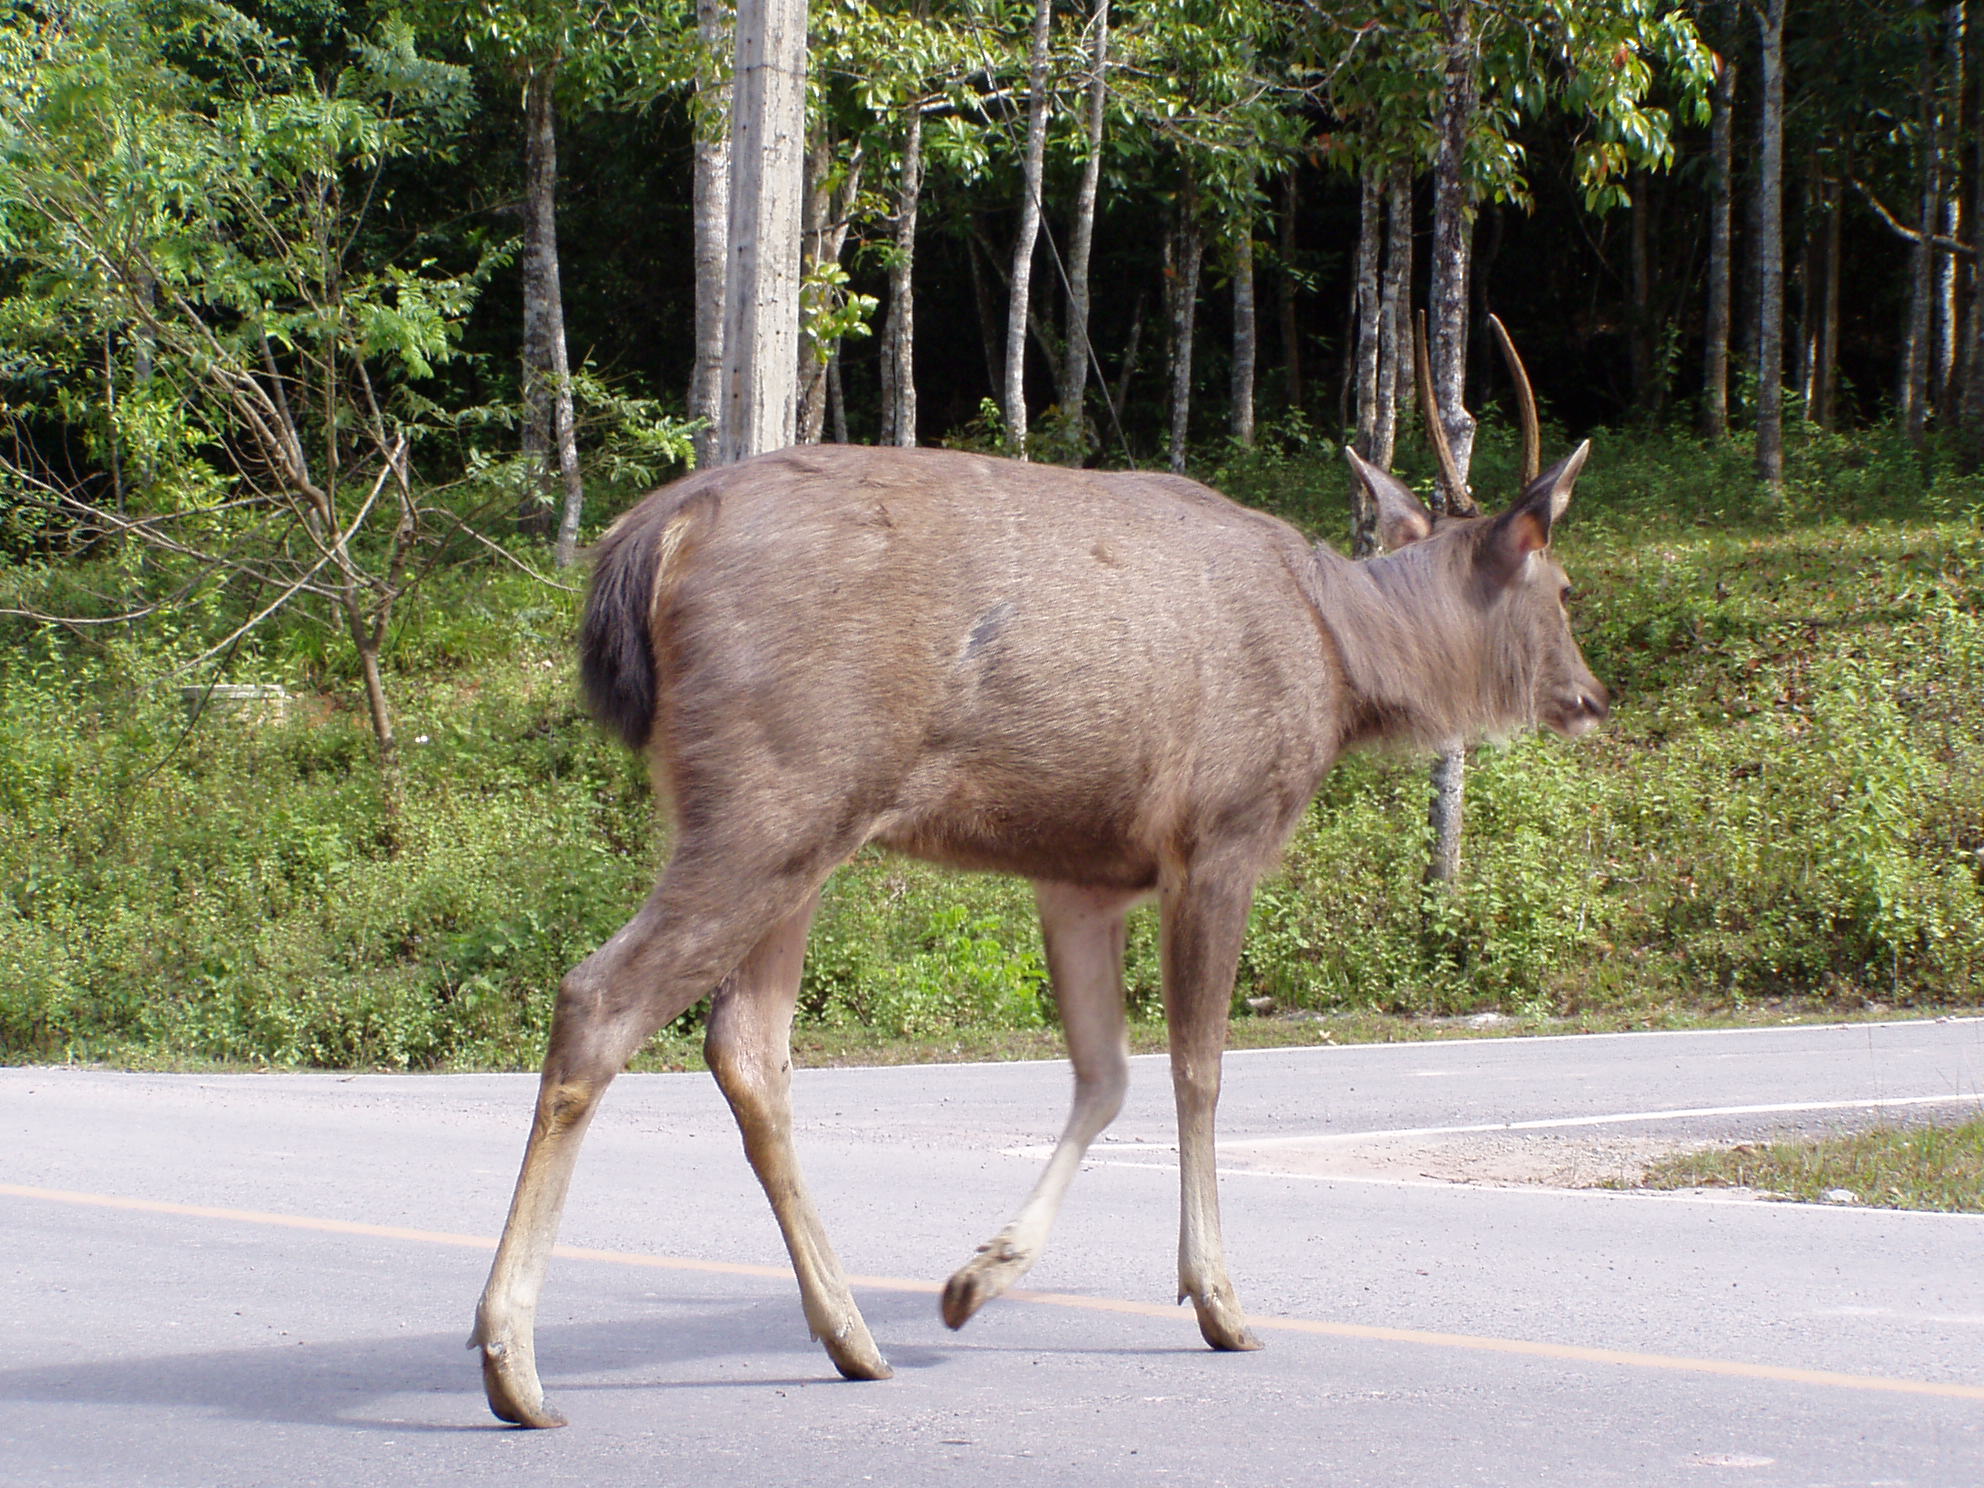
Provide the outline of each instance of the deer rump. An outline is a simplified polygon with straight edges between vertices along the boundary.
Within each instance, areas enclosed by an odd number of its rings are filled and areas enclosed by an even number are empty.
[[[1568,583],[1545,551],[1587,447],[1538,477],[1501,517],[1436,521],[1405,486],[1353,456],[1351,466],[1376,502],[1386,555],[1356,563],[1178,476],[1075,471],[940,451],[825,446],[786,451],[689,477],[645,499],[602,539],[581,636],[582,683],[599,718],[648,758],[678,826],[667,870],[634,919],[563,979],[518,1186],[472,1334],[493,1411],[519,1425],[558,1426],[534,1365],[534,1314],[578,1146],[602,1092],[649,1035],[713,989],[705,1046],[791,1256],[808,1324],[844,1376],[888,1377],[802,1180],[791,1136],[789,1035],[810,923],[826,877],[868,842],[963,868],[1011,871],[1033,879],[1051,980],[1075,1075],[1074,1104],[1052,1160],[1017,1215],[950,1278],[941,1300],[945,1321],[958,1328],[1034,1264],[1085,1149],[1119,1111],[1129,1074],[1121,975],[1127,912],[1156,894],[1181,1178],[1179,1288],[1214,1348],[1257,1348],[1227,1273],[1220,1231],[1212,1131],[1227,1017],[1252,891],[1341,749],[1385,739],[1429,743],[1539,723],[1576,735],[1605,716],[1607,698],[1572,641],[1562,601]]]

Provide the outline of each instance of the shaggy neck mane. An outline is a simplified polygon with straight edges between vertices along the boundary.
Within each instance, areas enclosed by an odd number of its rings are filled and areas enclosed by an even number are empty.
[[[1356,705],[1344,742],[1348,745],[1388,742],[1429,747],[1506,731],[1525,723],[1530,710],[1527,678],[1511,676],[1492,654],[1482,612],[1468,597],[1474,582],[1474,547],[1461,530],[1449,530],[1395,552],[1354,562],[1323,543],[1314,547],[1317,611],[1334,645]]]

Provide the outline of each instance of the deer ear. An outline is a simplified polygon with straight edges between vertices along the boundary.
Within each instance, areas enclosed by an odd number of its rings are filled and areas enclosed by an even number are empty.
[[[1344,453],[1356,477],[1375,502],[1378,512],[1377,535],[1383,550],[1393,551],[1425,538],[1433,531],[1433,516],[1408,487],[1388,472],[1379,469],[1364,459],[1347,444]]]
[[[1591,443],[1587,440],[1569,455],[1531,482],[1516,503],[1494,520],[1489,537],[1489,550],[1505,565],[1512,567],[1548,545],[1553,525],[1567,508],[1576,480],[1588,456]]]

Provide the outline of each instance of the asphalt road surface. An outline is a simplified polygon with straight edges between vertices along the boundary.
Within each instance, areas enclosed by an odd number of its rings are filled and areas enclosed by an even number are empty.
[[[796,1087],[802,1157],[894,1381],[845,1384],[807,1337],[776,1231],[707,1076],[628,1076],[615,1085],[589,1138],[539,1319],[539,1361],[568,1430],[509,1431],[487,1415],[464,1339],[520,1152],[534,1082],[527,1076],[156,1076],[56,1069],[0,1070],[0,1484],[191,1488],[314,1484],[1197,1485],[1984,1485],[1984,1218],[1562,1188],[1536,1182],[1679,1142],[1968,1115],[1984,1104],[1984,1020],[1249,1052],[1229,1055],[1222,1123],[1228,1249],[1239,1291],[1268,1347],[1255,1355],[1211,1354],[1173,1294],[1176,1198],[1164,1061],[1137,1059],[1129,1108],[1078,1182],[1029,1287],[951,1335],[936,1317],[936,1286],[1017,1208],[1063,1118],[1069,1076],[1056,1064],[801,1072]]]

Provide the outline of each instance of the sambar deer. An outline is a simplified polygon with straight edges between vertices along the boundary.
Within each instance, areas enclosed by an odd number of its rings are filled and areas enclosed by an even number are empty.
[[[522,1170],[473,1332],[494,1414],[522,1426],[559,1426],[534,1364],[533,1317],[581,1137],[606,1087],[650,1034],[710,992],[707,1055],[780,1226],[812,1331],[847,1378],[889,1377],[802,1182],[791,1135],[789,1037],[809,925],[828,875],[867,843],[961,868],[1019,873],[1034,881],[1050,975],[1074,1071],[1074,1105],[1052,1160],[1017,1216],[949,1279],[940,1306],[955,1329],[1031,1267],[1084,1151],[1120,1109],[1128,1073],[1122,976],[1126,911],[1151,895],[1161,900],[1162,964],[1182,1189],[1179,1284],[1212,1348],[1257,1348],[1226,1270],[1215,1187],[1214,1113],[1230,998],[1251,896],[1340,752],[1386,740],[1432,744],[1540,724],[1573,737],[1605,718],[1608,698],[1572,639],[1549,539],[1588,453],[1588,443],[1535,480],[1497,518],[1435,519],[1402,482],[1349,454],[1376,507],[1385,554],[1358,563],[1181,476],[1072,470],[936,450],[822,446],[792,449],[691,475],[643,499],[600,542],[581,638],[583,687],[599,719],[645,755],[676,816],[677,842],[662,878],[633,919],[562,981]]]

